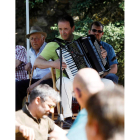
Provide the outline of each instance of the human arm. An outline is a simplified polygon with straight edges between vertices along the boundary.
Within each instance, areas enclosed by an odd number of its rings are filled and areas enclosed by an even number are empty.
[[[50,134],[50,139],[49,140],[55,140],[53,139],[57,140],[68,140],[67,136],[66,138],[67,131],[64,130],[56,125],[55,125],[54,129]],[[52,139],[51,139],[51,138],[52,138]]]
[[[40,84],[41,81],[46,80],[50,78],[52,78],[51,73],[51,72],[47,74],[44,76],[44,77],[33,84],[31,85],[27,88],[27,92],[29,92],[30,93],[36,86]]]
[[[32,66],[30,62],[25,65],[25,70],[27,71],[31,71]]]
[[[60,69],[60,59],[58,59],[54,61],[47,61],[44,57],[43,58],[40,54],[35,61],[34,66],[36,68],[38,68],[43,69],[52,67],[58,69]],[[66,68],[66,65],[63,61],[62,64],[62,68]]]
[[[16,60],[16,68],[23,62],[17,59]]]
[[[117,64],[114,64],[110,66],[111,70],[110,69],[109,73],[113,73],[116,74],[117,72],[118,67]]]
[[[15,126],[15,132],[18,133],[18,132],[22,133],[23,137],[27,139],[28,140],[34,140],[35,138],[35,134],[33,129],[24,125],[22,125],[16,121]]]
[[[26,50],[24,46],[16,45],[16,50],[15,48],[16,52],[16,68],[22,63],[26,64],[27,62],[27,57],[26,53],[27,55]]]
[[[103,77],[110,73],[116,74],[117,72],[118,66],[117,65],[118,63],[116,58],[113,62],[112,59],[115,55],[116,56],[115,52],[112,46],[111,45],[104,42],[101,42],[101,44],[103,47],[103,49],[104,47],[107,52],[107,61],[110,68],[111,68],[109,72],[105,72],[102,76]]]
[[[105,72],[101,77],[102,78],[108,74],[111,73],[116,74],[117,72],[117,68],[118,70],[117,64],[114,64],[109,67],[111,68],[109,72]]]
[[[45,69],[46,68],[50,68],[52,67],[56,69],[60,69],[60,60],[58,58],[58,54],[57,56],[56,49],[60,46],[55,42],[49,42],[51,43],[47,43],[47,44],[41,53],[37,58],[35,62],[34,63],[34,67],[37,68]],[[63,61],[62,66],[63,69],[64,67],[65,69],[66,65]],[[49,61],[50,59],[55,60],[53,61]]]

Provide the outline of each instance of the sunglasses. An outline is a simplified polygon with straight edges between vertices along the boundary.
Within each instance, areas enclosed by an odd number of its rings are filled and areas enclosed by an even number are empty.
[[[90,29],[94,32],[97,32],[98,30],[98,33],[102,33],[104,31],[94,29]]]

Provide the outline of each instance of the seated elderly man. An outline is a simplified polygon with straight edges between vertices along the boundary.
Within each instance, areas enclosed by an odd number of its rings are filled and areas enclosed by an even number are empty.
[[[40,140],[47,140],[48,138],[48,133],[49,133],[55,130],[56,132],[65,134],[66,132],[62,129],[56,125],[55,125],[53,120],[52,120],[47,116],[50,112],[54,112],[54,108],[56,105],[56,103],[60,101],[60,97],[58,92],[57,92],[47,84],[41,84],[39,85],[33,89],[30,95],[30,103],[25,105],[22,109],[23,110],[16,111],[16,140],[22,140],[26,139],[35,140],[33,139]]]
[[[39,82],[45,83],[51,86],[52,87],[53,85],[51,77],[51,73],[49,68],[43,69],[35,68],[37,69],[34,69],[31,85],[29,88],[29,79],[23,80],[16,82],[16,111],[22,108],[22,103],[23,99],[27,94],[27,89],[30,93],[31,92],[33,88],[39,84],[41,83]],[[30,32],[30,34],[27,34],[26,37],[30,39],[31,46],[32,46],[29,52],[29,56],[30,56],[31,63],[26,64],[25,69],[25,70],[30,71],[33,67],[34,63],[36,59],[40,54],[43,50],[46,44],[45,39],[47,35],[40,27],[36,26],[32,26]]]

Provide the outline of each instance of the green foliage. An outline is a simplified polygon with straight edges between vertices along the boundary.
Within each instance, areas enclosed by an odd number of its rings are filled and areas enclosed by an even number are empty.
[[[76,22],[75,23],[75,31],[77,32],[81,32],[83,34],[87,34],[88,29],[89,31],[89,26],[92,21],[92,18],[91,20],[88,16],[86,19]]]
[[[69,14],[70,12],[72,16],[74,16],[78,17],[77,24],[83,25],[84,26],[86,20],[90,19],[95,21],[96,20],[100,21],[105,25],[109,24],[111,21],[111,23],[115,23],[117,21],[119,22],[124,20],[124,0],[93,0],[71,0],[70,3],[71,9],[70,7]],[[80,24],[82,22],[83,20],[83,24]]]
[[[39,3],[43,3],[43,0],[36,0],[33,2],[34,1],[29,1],[29,3],[31,7],[32,8],[36,7],[34,6],[41,4]]]
[[[124,6],[124,1],[122,1],[119,6],[119,7],[123,9],[123,11],[125,11]]]
[[[115,24],[111,24],[110,22],[110,24],[104,27],[104,34],[102,38],[102,41],[106,42],[111,45],[112,45],[115,51],[115,53],[119,53],[119,56],[117,60],[118,60],[118,71],[117,75],[119,76],[119,84],[125,85],[124,84],[124,26],[118,27],[115,26]]]

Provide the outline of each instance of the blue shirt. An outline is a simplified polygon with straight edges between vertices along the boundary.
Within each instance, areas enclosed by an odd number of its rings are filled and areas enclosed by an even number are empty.
[[[47,43],[45,41],[39,50],[38,54],[36,54],[34,49],[31,47],[30,51],[29,49],[29,54],[32,67],[33,67],[35,61],[37,57],[38,57],[45,47]],[[48,68],[44,69],[36,68],[35,70],[34,68],[33,77],[31,78],[36,79],[42,79],[46,74],[50,72],[50,69]]]
[[[112,59],[115,55],[116,57],[115,52],[113,48],[110,44],[106,43],[107,42],[100,41],[101,44],[103,48],[107,51],[107,55],[106,59],[109,65],[110,66],[114,64],[118,64],[117,59],[113,61],[110,60]]]
[[[85,128],[87,121],[87,113],[86,109],[82,109],[78,114],[76,118],[69,131],[68,132],[67,136],[69,140],[87,140],[87,138]]]

